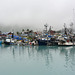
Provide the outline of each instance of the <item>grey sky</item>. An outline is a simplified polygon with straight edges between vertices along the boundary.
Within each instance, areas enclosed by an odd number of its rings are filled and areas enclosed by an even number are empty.
[[[43,25],[47,23],[49,27],[50,26],[53,26],[53,29],[58,30],[62,28],[64,23],[66,23],[68,26],[72,20],[73,22],[73,8],[75,8],[75,0],[0,0],[0,23],[2,23],[6,25],[9,25],[7,24],[11,25],[16,24],[21,25],[32,26],[38,28],[36,29],[41,28],[39,29],[43,28]]]

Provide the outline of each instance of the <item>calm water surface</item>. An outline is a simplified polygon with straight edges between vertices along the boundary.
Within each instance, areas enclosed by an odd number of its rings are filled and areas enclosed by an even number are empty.
[[[68,47],[64,47],[50,46],[33,46],[35,47],[31,46],[8,46],[0,45],[0,75],[75,75],[75,45],[74,47],[72,46]]]

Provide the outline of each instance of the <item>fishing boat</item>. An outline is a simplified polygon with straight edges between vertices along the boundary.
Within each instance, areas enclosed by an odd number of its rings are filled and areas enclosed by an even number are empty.
[[[51,40],[46,40],[38,39],[40,40],[36,40],[38,41],[38,45],[46,45],[51,42],[49,41]]]
[[[75,42],[74,38],[68,38],[67,36],[65,40],[65,37],[63,37],[59,39],[58,46],[75,46]]]
[[[58,43],[58,46],[75,46],[75,43],[69,42],[66,42],[62,43]]]
[[[15,40],[11,38],[12,39],[8,38],[4,41],[4,44],[9,45],[14,44],[16,40]]]
[[[45,45],[50,46],[54,46],[58,45],[58,41],[54,38],[49,38],[51,39],[41,39],[36,41],[38,41],[38,45]]]
[[[51,25],[48,32],[47,29],[48,24],[47,26],[47,24],[43,26],[46,28],[43,30],[43,33],[41,37],[39,37],[41,38],[36,41],[38,41],[38,45],[41,45],[52,46],[58,45],[58,43],[56,39],[55,37],[54,39],[54,36],[50,34],[51,30]]]

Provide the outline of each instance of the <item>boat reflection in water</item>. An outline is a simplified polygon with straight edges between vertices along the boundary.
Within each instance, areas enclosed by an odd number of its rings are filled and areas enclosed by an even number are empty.
[[[16,69],[21,68],[22,70],[20,73],[24,72],[22,73],[26,74],[27,72],[27,75],[31,75],[29,74],[32,70],[32,74],[35,75],[36,72],[39,72],[39,75],[44,75],[48,74],[47,75],[49,74],[54,75],[56,72],[57,74],[58,75],[62,74],[61,75],[67,74],[65,75],[71,75],[72,72],[72,75],[74,75],[75,73],[75,46],[66,47],[62,47],[61,45],[61,47],[57,46],[0,46],[0,59],[1,59],[4,61],[9,61],[8,63],[10,66],[12,62],[13,63],[15,64],[12,64]],[[2,65],[1,61],[0,63],[0,67]],[[13,70],[12,66],[11,65],[12,70]],[[3,65],[5,66],[4,63]],[[2,72],[1,68],[0,69]],[[19,75],[19,70],[18,73]],[[3,60],[4,58],[5,60]]]

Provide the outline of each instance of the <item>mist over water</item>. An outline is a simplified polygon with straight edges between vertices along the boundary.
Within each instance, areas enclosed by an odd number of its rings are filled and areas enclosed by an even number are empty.
[[[8,25],[10,24],[6,25],[2,24],[0,26],[0,31],[5,32],[14,32],[12,31],[16,32],[19,31],[17,32],[21,32],[23,28],[26,32],[27,29],[35,31],[42,31],[44,27],[44,25],[42,28],[40,27],[37,28],[36,26],[24,25],[25,24],[20,25],[16,24],[11,25],[13,24]]]
[[[64,23],[69,23],[73,21],[73,9],[75,6],[75,1],[73,0],[65,0],[67,1],[63,0],[43,0],[45,1],[39,0],[34,1],[36,0],[15,0],[17,1],[13,0],[6,0],[8,1],[4,0],[1,0],[0,3],[0,23],[3,23],[5,28],[6,24],[7,25],[9,26],[10,24],[10,26],[15,25],[17,24],[18,26],[16,27],[22,27],[26,26],[25,27],[29,26],[29,28],[33,27],[33,29],[39,28],[37,29],[40,29],[38,30],[43,29],[43,25],[47,23],[49,25],[47,26],[52,26],[54,30],[60,30],[63,26]],[[3,28],[4,30],[8,30],[6,26],[6,28],[7,29]],[[0,27],[1,29],[1,24]],[[18,29],[20,28],[15,28]],[[75,15],[74,16],[75,18]]]

